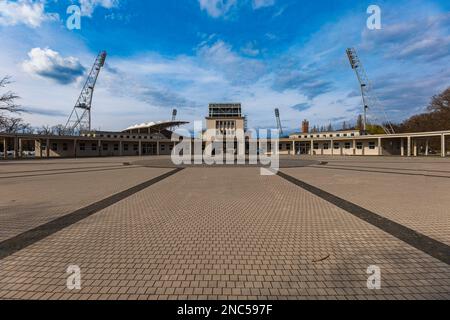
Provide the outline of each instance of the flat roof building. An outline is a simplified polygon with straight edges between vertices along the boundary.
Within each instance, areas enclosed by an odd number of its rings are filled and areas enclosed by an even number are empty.
[[[163,121],[145,123],[129,127],[121,132],[96,131],[78,136],[66,136],[23,134],[12,134],[0,133],[0,159],[31,157],[41,158],[64,157],[70,158],[85,157],[160,155],[170,155],[177,142],[172,141],[172,129],[188,123],[181,121]],[[400,156],[439,155],[443,157],[447,156],[450,131],[375,135],[363,135],[357,130],[293,134],[286,138],[279,139],[279,153],[292,156],[301,155],[384,156],[391,155]],[[246,143],[252,138],[246,135],[246,119],[243,115],[241,103],[211,103],[206,121],[207,129],[203,135],[203,146],[213,141],[219,141],[230,138],[241,139],[240,130]]]

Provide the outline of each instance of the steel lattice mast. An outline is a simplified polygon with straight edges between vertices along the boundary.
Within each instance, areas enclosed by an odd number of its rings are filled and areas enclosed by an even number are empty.
[[[107,54],[105,51],[101,51],[97,57],[84,86],[72,112],[66,125],[65,130],[71,134],[75,134],[83,132],[87,132],[91,131],[91,112],[93,95],[95,86],[101,69],[104,65],[106,58]]]
[[[391,123],[388,118],[386,112],[384,108],[374,93],[371,82],[368,77],[360,59],[355,49],[350,47],[347,51],[347,55],[349,59],[352,68],[356,74],[360,85],[364,108],[364,126],[363,130],[366,134],[367,130],[368,116],[368,111],[374,117],[376,112],[381,112],[384,119],[385,123],[380,123],[384,130],[388,134],[394,134],[395,132],[393,128]]]
[[[280,136],[281,137],[285,136],[284,135],[283,129],[280,116],[280,112],[278,108],[276,109],[275,110],[275,114],[277,122],[277,128],[279,132]]]
[[[172,122],[175,122],[176,121],[177,113],[178,113],[177,109],[173,109],[172,116]]]

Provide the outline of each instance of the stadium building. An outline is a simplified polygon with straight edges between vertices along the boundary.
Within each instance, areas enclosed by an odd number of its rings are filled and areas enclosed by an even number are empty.
[[[104,132],[96,131],[76,136],[34,135],[26,134],[0,134],[0,155],[2,159],[37,158],[64,158],[130,156],[149,156],[170,155],[177,142],[172,141],[173,129],[189,123],[182,121],[164,121],[145,123],[129,127],[121,132]],[[340,131],[336,132],[304,133],[293,134],[286,138],[279,139],[278,150],[268,150],[269,153],[277,152],[282,155],[300,156],[304,155],[315,156],[402,156],[406,157],[417,156],[447,156],[448,144],[449,131],[375,135],[364,135],[357,131]],[[245,139],[246,150],[251,136],[238,137],[237,132],[246,132],[246,118],[242,113],[242,107],[240,103],[214,103],[209,105],[209,113],[206,119],[206,130],[203,135],[203,149],[210,143],[224,138]],[[228,151],[224,141],[224,153],[236,152],[238,140],[233,149]],[[438,140],[441,149],[431,149],[430,144],[431,140],[434,146]],[[187,137],[177,137],[182,140]]]

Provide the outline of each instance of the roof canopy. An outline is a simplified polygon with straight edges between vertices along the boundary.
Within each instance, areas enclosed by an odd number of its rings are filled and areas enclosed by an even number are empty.
[[[149,129],[154,132],[158,132],[174,127],[176,127],[187,124],[190,122],[180,121],[160,121],[158,122],[152,122],[135,125],[128,128],[123,131],[125,132],[135,130],[139,130],[144,129],[148,130]]]

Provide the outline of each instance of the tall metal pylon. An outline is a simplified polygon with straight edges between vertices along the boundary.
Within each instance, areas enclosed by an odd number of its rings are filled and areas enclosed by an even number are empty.
[[[83,132],[88,132],[92,130],[91,116],[92,102],[94,90],[99,74],[101,69],[104,65],[107,55],[106,51],[102,51],[98,55],[86,81],[84,85],[80,95],[70,116],[65,127],[66,132],[73,134],[79,134]]]
[[[177,109],[173,109],[172,116],[172,122],[175,122],[176,121],[177,113],[178,113]]]
[[[374,92],[372,85],[369,79],[361,61],[355,49],[353,48],[348,48],[346,52],[350,62],[352,68],[355,72],[357,76],[360,85],[363,102],[364,110],[364,116],[363,118],[364,126],[363,130],[365,134],[367,132],[368,114],[375,120],[380,120],[377,115],[377,113],[381,113],[381,114],[384,119],[379,123],[383,128],[386,134],[394,134],[395,131],[389,119],[383,106],[379,101],[377,97]]]
[[[277,122],[277,128],[279,132],[280,137],[283,137],[284,135],[283,129],[280,116],[280,112],[278,108],[275,109],[275,114]]]

